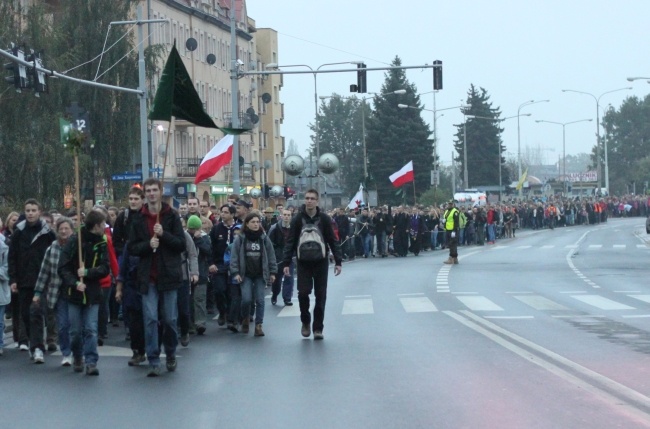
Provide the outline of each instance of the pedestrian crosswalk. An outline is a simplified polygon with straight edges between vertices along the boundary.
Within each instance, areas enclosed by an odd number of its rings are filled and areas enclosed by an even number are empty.
[[[451,293],[451,301],[455,300],[458,305],[451,304],[456,310],[460,306],[465,309],[484,314],[488,317],[505,319],[510,318],[532,318],[535,312],[545,312],[553,317],[564,317],[568,314],[617,311],[619,316],[627,318],[639,318],[650,317],[650,294],[642,294],[637,291],[623,291],[608,297],[581,290],[559,292],[557,301],[535,293],[522,291],[499,293],[489,296],[482,295],[476,292],[465,292]],[[387,304],[386,296],[376,297],[371,295],[345,296],[341,303],[328,300],[328,311],[339,311],[342,316],[369,315],[379,312],[394,311],[396,307],[407,313],[434,313],[450,307],[449,294],[430,296],[424,293],[394,294],[395,305]],[[300,317],[299,305],[282,307],[276,316],[280,317]],[[314,301],[312,297],[310,304],[313,311]],[[382,304],[378,307],[374,304],[376,300]],[[533,310],[533,313],[526,313],[525,309]],[[510,313],[516,313],[515,317]]]

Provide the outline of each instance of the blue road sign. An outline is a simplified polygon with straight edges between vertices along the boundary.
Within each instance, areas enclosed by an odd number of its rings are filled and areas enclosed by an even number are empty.
[[[132,173],[130,174],[122,174],[112,175],[111,178],[112,181],[142,181],[142,175],[140,174],[136,174]]]

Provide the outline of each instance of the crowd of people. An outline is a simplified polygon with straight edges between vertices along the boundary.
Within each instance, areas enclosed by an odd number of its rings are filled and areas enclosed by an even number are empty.
[[[165,367],[170,373],[177,369],[176,352],[178,346],[188,347],[191,334],[202,335],[206,332],[208,316],[218,310],[217,324],[235,333],[249,334],[250,323],[254,321],[254,337],[264,337],[265,288],[271,286],[273,306],[281,294],[285,306],[293,305],[294,269],[296,273],[302,337],[323,340],[323,334],[329,255],[334,259],[334,274],[340,275],[342,256],[331,218],[318,207],[319,194],[314,190],[307,191],[304,205],[290,211],[279,205],[260,212],[234,194],[220,208],[193,197],[176,210],[162,201],[162,182],[152,178],[129,191],[127,209],[96,206],[88,213],[43,211],[38,201],[30,199],[25,202],[22,214],[11,212],[0,236],[0,332],[4,332],[5,311],[12,322],[14,344],[21,351],[28,351],[31,362],[42,365],[47,352],[62,351],[61,365],[91,376],[98,375],[99,348],[107,337],[107,326],[124,324],[133,355],[127,362],[132,367],[148,361],[148,377],[161,375],[161,351],[165,352]],[[310,310],[310,294],[314,291],[313,319]],[[4,345],[0,336],[0,356]]]
[[[176,371],[176,347],[188,347],[192,335],[205,335],[210,317],[216,314],[217,325],[234,333],[248,334],[252,323],[255,337],[264,337],[265,288],[271,288],[271,304],[293,305],[295,273],[301,318],[301,336],[322,340],[329,264],[333,263],[335,276],[340,274],[343,259],[419,256],[420,252],[449,248],[449,257],[443,263],[458,264],[457,246],[494,244],[500,238],[514,238],[520,228],[536,229],[605,223],[609,217],[647,216],[650,199],[634,196],[599,198],[550,198],[544,201],[517,201],[481,206],[450,202],[445,206],[393,206],[336,208],[326,213],[318,207],[319,195],[315,190],[306,191],[303,205],[286,207],[282,204],[259,211],[235,194],[220,207],[192,196],[176,210],[162,201],[162,184],[156,179],[147,179],[142,187],[133,187],[128,193],[128,208],[95,206],[89,213],[43,211],[38,201],[27,199],[21,213],[11,211],[0,231],[0,332],[4,332],[4,319],[12,319],[12,335],[17,349],[28,352],[31,362],[43,364],[47,352],[62,351],[61,365],[89,375],[99,375],[97,349],[107,338],[109,325],[124,325],[132,353],[127,365],[136,366],[148,360],[148,377],[161,375],[161,351],[165,351],[167,371]],[[312,316],[310,312],[310,293],[316,298]],[[0,336],[0,356],[4,345]]]

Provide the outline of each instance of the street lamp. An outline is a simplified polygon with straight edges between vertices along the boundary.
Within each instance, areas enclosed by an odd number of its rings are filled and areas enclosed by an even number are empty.
[[[521,116],[532,116],[529,112],[528,114],[520,114],[498,119],[494,118],[480,116],[474,115],[466,115],[466,118],[473,119],[478,119],[489,120],[497,122],[502,122],[508,119],[517,118]],[[499,201],[502,201],[502,172],[501,143],[499,142],[498,158],[499,164],[498,162],[499,168],[498,174],[499,176]]]
[[[522,175],[521,162],[521,155],[520,132],[520,122],[519,120],[520,112],[522,108],[530,105],[539,103],[544,102],[551,102],[547,99],[545,100],[537,100],[539,101],[531,100],[527,101],[523,103],[518,107],[517,114],[518,121],[517,122],[517,131],[518,153],[518,180],[520,180]],[[519,189],[519,195],[518,195],[521,200],[522,196],[522,186]]]
[[[459,108],[468,109],[471,107],[468,105],[461,105],[452,107],[437,109],[429,109],[402,104],[398,104],[398,108],[407,109],[407,108],[432,112],[434,121],[433,125],[434,141],[434,149],[433,153],[434,161],[434,170],[437,171],[435,164],[437,153],[437,149],[438,143],[437,138],[436,123],[438,118],[444,114],[439,115],[435,114],[439,111],[450,110]],[[466,154],[465,157],[464,186],[467,187],[467,169]],[[435,94],[436,91],[430,91]],[[419,95],[428,94],[428,93],[419,94]],[[464,148],[466,148],[466,139]],[[435,103],[435,97],[434,100]]]
[[[591,96],[596,102],[597,141],[597,171],[598,188],[599,192],[601,188],[601,177],[600,173],[601,165],[601,152],[600,131],[599,108],[599,101],[601,97],[607,94],[624,90],[631,90],[633,87],[626,87],[608,91],[603,93],[598,97],[591,93],[568,89],[563,89],[562,92],[571,92]],[[607,142],[605,139],[605,145],[604,149],[605,155],[605,186],[606,192],[609,196],[609,180],[608,157]],[[639,78],[627,78],[634,80]]]
[[[592,120],[590,117],[589,119],[585,119],[574,121],[563,123],[551,121],[543,120],[536,120],[537,123],[547,123],[554,124],[562,126],[563,138],[563,164],[562,168],[563,170],[564,192],[566,193],[566,163],[565,140],[565,127],[568,125],[583,122],[591,122]]]
[[[317,72],[323,67],[332,65],[351,64],[360,64],[360,61],[347,61],[345,62],[327,63],[319,65],[315,71],[311,66],[305,64],[283,65],[279,65],[276,63],[270,63],[266,65],[266,69],[276,69],[298,67],[303,67],[308,68],[312,72],[314,80],[314,95],[315,117],[315,125],[316,131],[315,142],[317,163],[320,158],[320,142],[319,133],[318,110],[317,80]],[[317,189],[320,195],[320,181],[317,181]]]

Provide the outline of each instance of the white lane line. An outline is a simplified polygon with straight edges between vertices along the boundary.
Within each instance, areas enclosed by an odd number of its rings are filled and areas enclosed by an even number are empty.
[[[573,256],[578,253],[578,249],[571,249],[567,254],[565,259],[571,270],[580,278],[590,286],[595,289],[600,289],[600,286],[595,283],[589,279],[577,268],[573,262]],[[577,247],[582,242],[591,231],[587,231],[581,236],[575,244]],[[589,248],[598,248],[602,247],[602,245],[590,245]]]
[[[628,291],[612,291],[615,293],[634,294],[641,294],[641,291],[635,290],[630,290]]]
[[[645,314],[641,315],[623,315],[620,317],[627,318],[650,318],[650,314]]]
[[[583,302],[589,305],[593,306],[602,310],[632,310],[636,308],[614,301],[599,295],[575,295],[577,296],[570,296],[575,299]]]
[[[451,294],[458,295],[478,295],[478,292],[454,292]]]
[[[407,313],[432,312],[438,311],[434,304],[426,297],[421,297],[415,298],[400,298],[400,301],[404,309]]]
[[[513,320],[530,319],[534,319],[534,316],[482,316],[486,319],[492,319]]]
[[[533,247],[530,245],[524,245],[520,246],[517,246],[517,249],[527,249]]]
[[[507,249],[509,246],[496,245],[494,246],[490,249],[488,250],[498,250]]]
[[[503,308],[499,306],[487,298],[483,296],[460,296],[456,298],[461,301],[468,308],[473,311],[503,311]]]
[[[350,296],[345,296],[345,299],[365,298],[368,298],[372,296],[370,295],[352,295]]]
[[[507,294],[533,294],[533,292],[531,291],[506,291]]]
[[[344,300],[342,313],[343,315],[360,314],[373,314],[374,312],[373,302],[372,299],[358,299],[348,300]]]
[[[541,249],[552,249],[556,246],[554,245],[545,245],[541,246]]]
[[[602,245],[589,245],[588,248],[591,249],[598,249],[602,248]]]
[[[531,296],[524,295],[520,296],[514,296],[514,298],[520,301],[536,310],[569,310],[568,308],[545,297],[537,295]]]
[[[588,293],[585,291],[562,291],[559,293],[564,294],[577,294]]]
[[[633,295],[627,295],[629,296],[636,299],[640,300],[644,302],[650,303],[650,295],[637,295],[631,294]]]
[[[637,244],[636,247],[639,248],[644,249],[648,249],[648,246],[644,244]]]
[[[614,246],[613,244],[613,248],[616,249],[625,249],[626,247],[626,245],[615,244]]]
[[[422,296],[425,294],[423,293],[404,293],[400,294],[397,294],[397,296]]]

